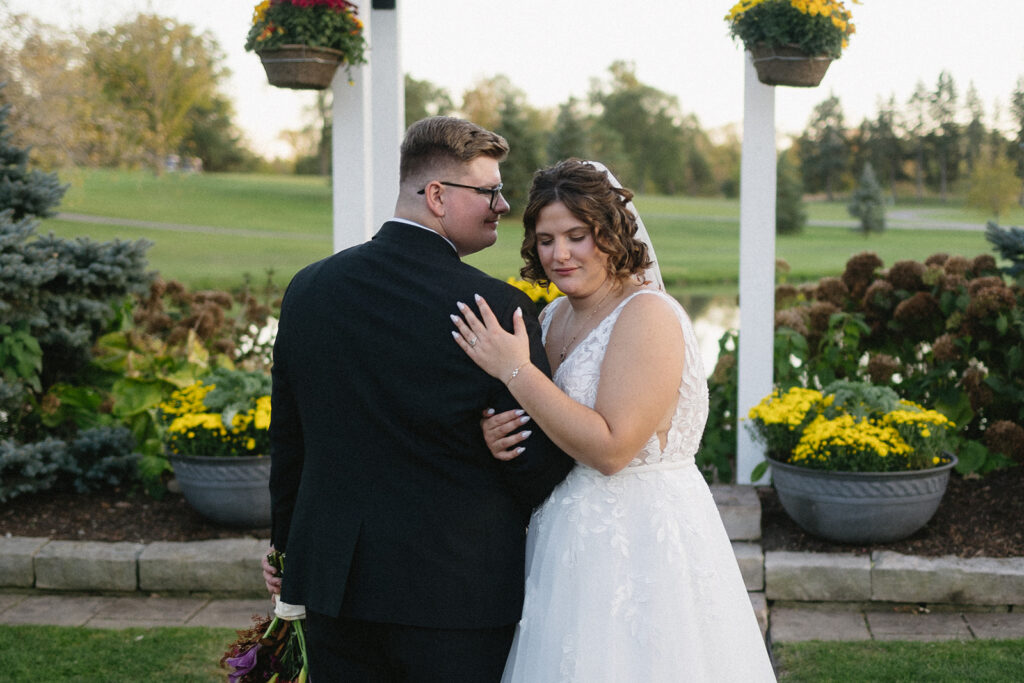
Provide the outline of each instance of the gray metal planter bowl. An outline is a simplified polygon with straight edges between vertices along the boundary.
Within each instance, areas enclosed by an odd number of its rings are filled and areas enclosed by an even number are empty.
[[[240,527],[267,527],[271,522],[269,484],[271,457],[244,456],[240,457],[222,457],[171,455],[169,459],[174,469],[175,476],[187,501],[202,515],[221,524]]]
[[[935,513],[947,486],[950,471],[958,460],[953,454],[947,454],[948,462],[932,469],[881,473],[833,472],[805,468],[770,460],[774,487],[787,514],[808,533],[830,540],[843,543],[865,543],[894,541],[907,537],[923,527]]]

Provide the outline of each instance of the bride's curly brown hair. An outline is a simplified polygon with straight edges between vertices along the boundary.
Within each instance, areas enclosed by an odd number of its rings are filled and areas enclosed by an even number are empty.
[[[523,217],[525,232],[521,253],[525,263],[519,272],[523,278],[547,287],[550,282],[541,263],[537,249],[536,226],[540,212],[544,207],[557,202],[562,202],[571,213],[591,228],[596,246],[608,256],[607,268],[610,276],[620,281],[641,273],[652,264],[645,243],[635,238],[638,229],[636,215],[626,207],[634,195],[629,189],[613,187],[605,172],[585,161],[571,158],[537,171],[534,175],[527,205]]]

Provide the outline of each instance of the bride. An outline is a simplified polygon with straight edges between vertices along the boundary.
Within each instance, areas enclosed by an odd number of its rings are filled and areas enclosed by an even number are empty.
[[[486,440],[496,458],[507,460],[521,454],[528,431],[514,431],[531,419],[578,464],[533,515],[527,538],[526,599],[502,681],[528,683],[553,682],[774,681],[772,667],[729,541],[708,488],[694,461],[708,413],[707,385],[691,323],[680,305],[665,293],[647,234],[630,200],[633,196],[600,164],[570,159],[535,174],[524,219],[523,276],[544,285],[553,283],[566,295],[546,306],[540,319],[554,380],[530,363],[528,339],[521,315],[514,318],[514,335],[502,329],[484,300],[478,297],[479,318],[460,301],[455,342],[485,371],[504,382],[525,411],[492,414],[482,422]]]

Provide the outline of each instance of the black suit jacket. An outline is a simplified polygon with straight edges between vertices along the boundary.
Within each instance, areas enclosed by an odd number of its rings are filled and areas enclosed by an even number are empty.
[[[493,459],[483,440],[478,421],[485,406],[502,410],[516,406],[503,383],[478,369],[451,339],[457,300],[474,307],[473,293],[482,294],[507,330],[514,310],[521,305],[531,337],[531,361],[548,372],[534,305],[522,292],[461,262],[451,246],[437,233],[395,221],[386,223],[372,240],[311,265],[297,274],[285,293],[274,352],[271,436],[272,543],[287,554],[282,599],[323,614],[436,628],[486,628],[514,623],[520,617],[524,575],[524,535],[530,512],[568,472],[573,462],[535,428],[523,455],[507,464]]]

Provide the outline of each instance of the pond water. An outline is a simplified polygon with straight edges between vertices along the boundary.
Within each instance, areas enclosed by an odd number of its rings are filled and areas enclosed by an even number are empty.
[[[729,329],[739,329],[739,310],[735,296],[714,296],[692,295],[690,296],[677,297],[691,318],[700,349],[702,359],[706,372],[709,376],[714,369],[718,358],[720,337]]]

